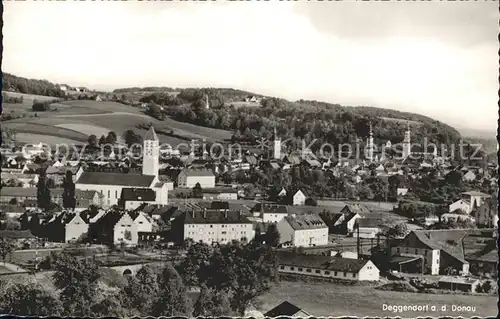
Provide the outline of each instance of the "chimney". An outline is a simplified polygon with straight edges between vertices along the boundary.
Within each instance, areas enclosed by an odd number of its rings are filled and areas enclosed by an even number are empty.
[[[203,214],[204,219],[206,219],[206,213],[207,209],[205,208],[204,207]]]
[[[228,212],[226,209],[225,211],[225,216],[226,220],[228,216]]]

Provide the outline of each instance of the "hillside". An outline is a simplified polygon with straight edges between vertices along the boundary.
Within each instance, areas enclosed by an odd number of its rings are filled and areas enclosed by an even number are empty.
[[[450,126],[423,115],[387,109],[371,107],[354,107],[315,101],[301,100],[293,102],[278,98],[262,98],[261,102],[250,105],[243,102],[248,95],[257,95],[243,90],[210,88],[191,88],[181,89],[175,88],[175,95],[170,91],[150,92],[141,95],[140,101],[164,106],[166,112],[171,118],[181,122],[188,122],[196,125],[232,131],[235,139],[254,139],[258,137],[270,137],[275,126],[281,136],[291,137],[292,143],[299,143],[298,139],[309,141],[317,139],[319,144],[326,142],[336,145],[344,143],[352,143],[360,138],[365,140],[368,135],[370,121],[373,127],[376,143],[384,143],[388,140],[394,143],[401,142],[407,123],[411,126],[412,142],[423,144],[426,136],[428,143],[438,143],[449,144],[457,142],[460,138],[460,133]],[[208,95],[210,110],[205,108],[204,94]]]
[[[59,88],[59,86],[46,80],[33,79],[29,79],[21,77],[16,76],[8,73],[2,73],[2,90],[7,91],[38,95],[56,97],[62,97],[66,94]]]

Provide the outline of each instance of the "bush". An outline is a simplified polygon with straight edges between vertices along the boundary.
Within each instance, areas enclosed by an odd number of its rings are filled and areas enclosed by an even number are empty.
[[[40,112],[48,111],[50,108],[50,103],[48,102],[44,102],[36,101],[36,99],[33,103],[32,108],[33,111],[42,111]]]

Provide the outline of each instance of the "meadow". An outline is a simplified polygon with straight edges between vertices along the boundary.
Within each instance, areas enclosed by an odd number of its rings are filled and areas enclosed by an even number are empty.
[[[281,281],[267,293],[259,298],[259,311],[266,312],[285,300],[294,304],[315,316],[344,316],[397,317],[412,318],[422,316],[436,317],[441,316],[468,317],[477,316],[481,317],[496,316],[497,312],[497,296],[462,295],[454,294],[431,294],[388,291],[377,290],[375,286],[363,285],[354,285],[350,286],[332,283],[305,282],[301,281],[294,282],[286,281]],[[435,305],[438,309],[434,312],[429,311],[403,312],[397,313],[383,309],[384,304],[391,305]],[[451,312],[451,305],[476,306],[476,312]],[[443,305],[448,306],[446,311],[440,310]]]

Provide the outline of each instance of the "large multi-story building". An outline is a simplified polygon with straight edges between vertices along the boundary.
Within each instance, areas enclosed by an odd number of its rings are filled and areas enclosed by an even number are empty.
[[[184,213],[172,222],[172,229],[182,230],[182,234],[178,232],[177,240],[183,241],[189,238],[196,242],[202,242],[208,244],[218,243],[221,244],[227,244],[234,240],[245,242],[249,242],[254,238],[255,234],[252,223],[238,211],[220,210],[210,210],[206,209],[201,211],[192,211]]]
[[[318,214],[307,214],[305,215],[291,216],[285,217],[277,223],[277,228],[280,234],[280,244],[289,244],[296,247],[300,246],[305,247],[319,246],[328,244],[328,227]]]
[[[193,188],[198,182],[202,188],[215,188],[215,176],[211,170],[207,169],[184,169],[179,173],[177,181],[178,187],[185,188]]]

